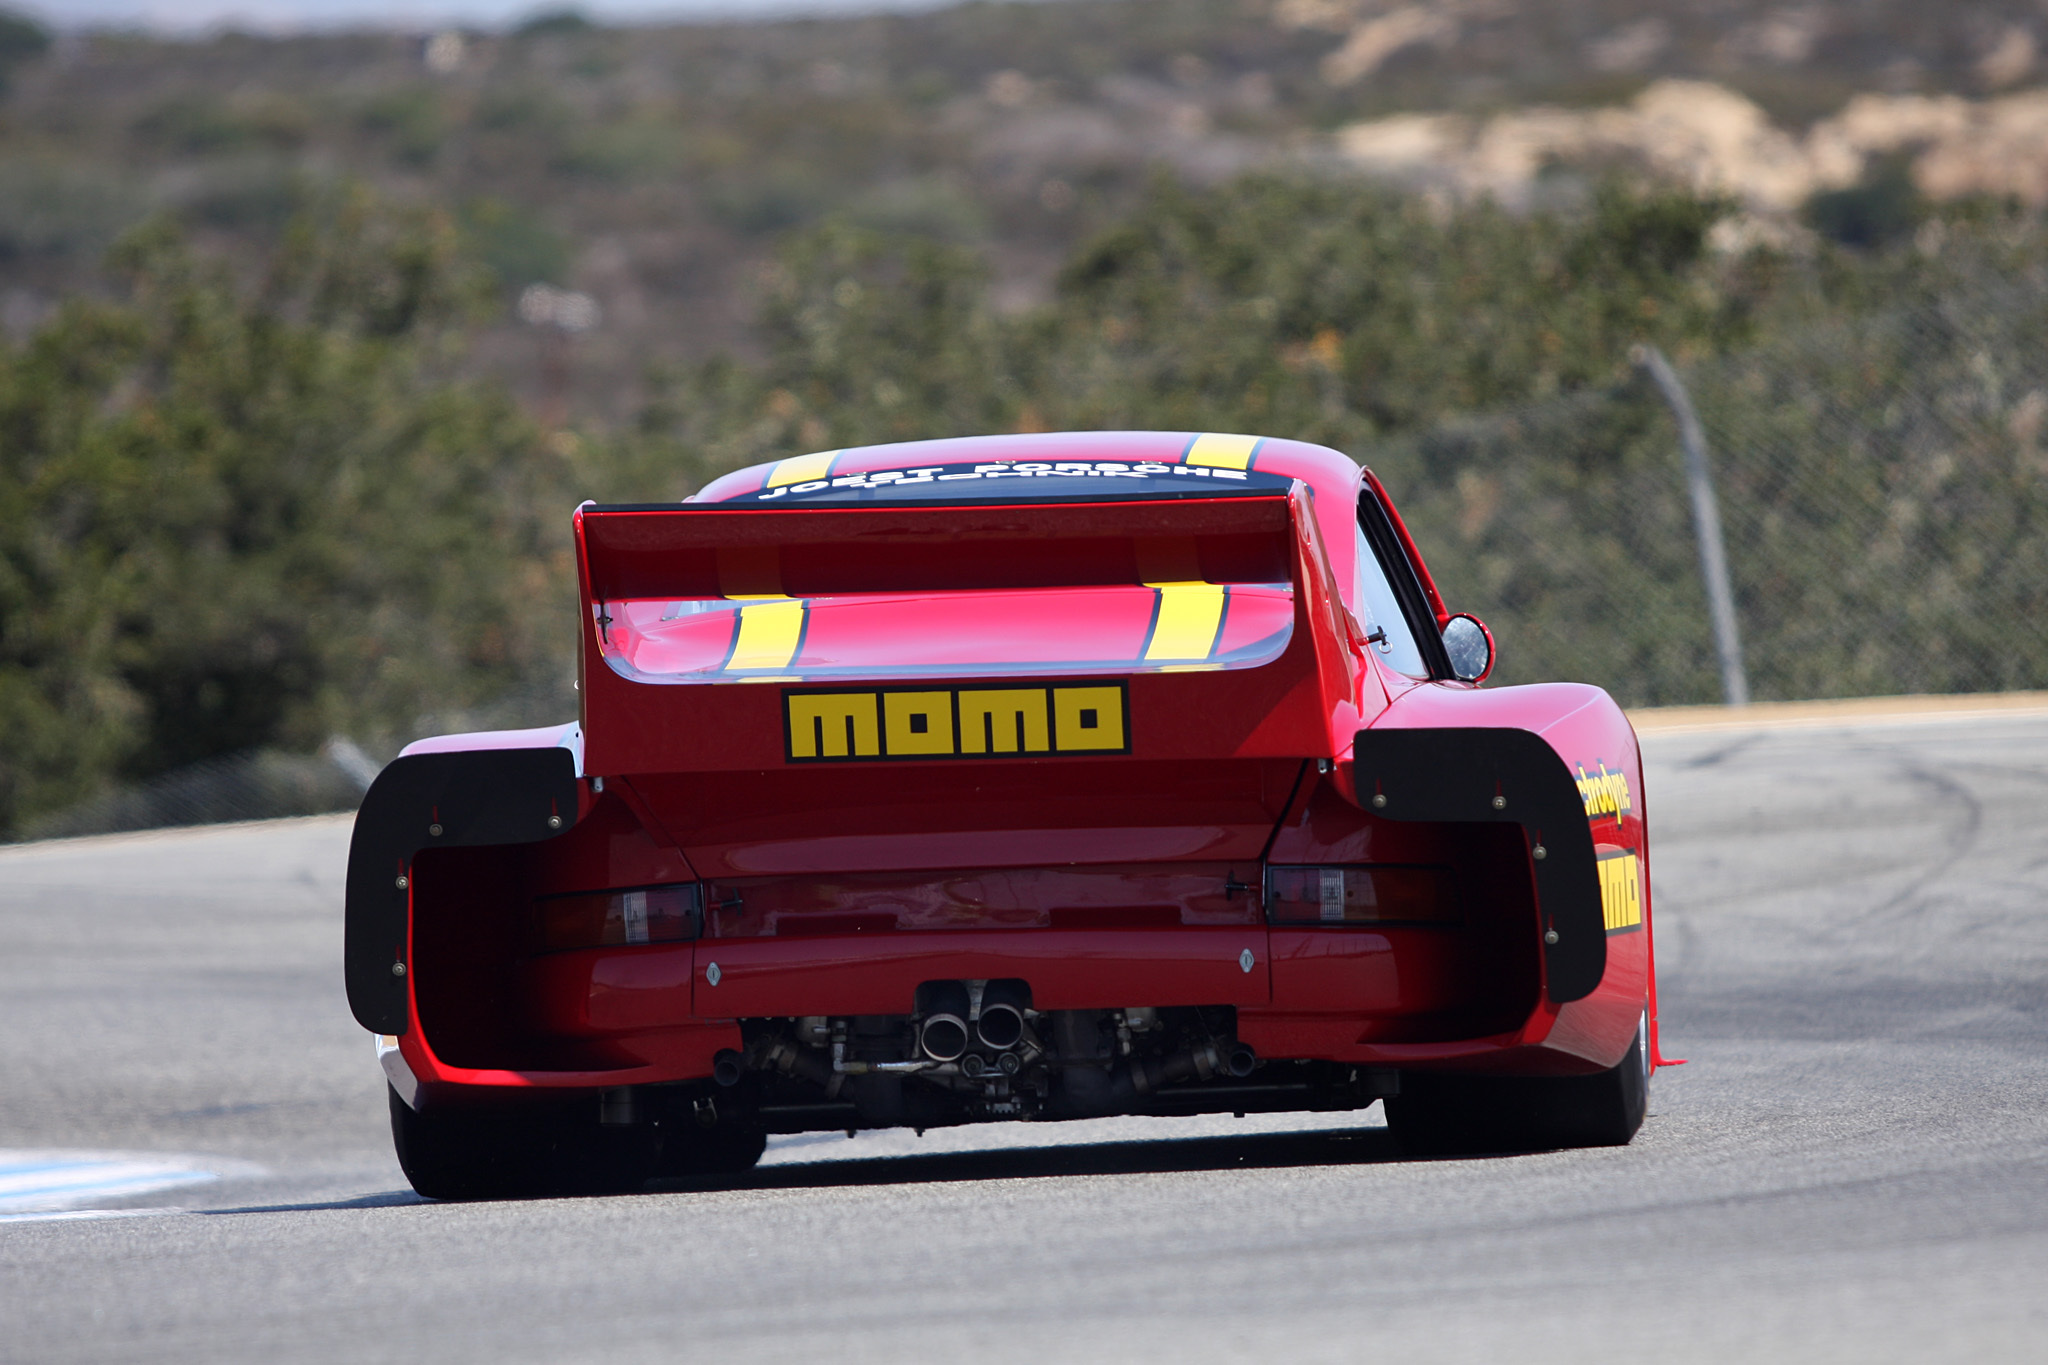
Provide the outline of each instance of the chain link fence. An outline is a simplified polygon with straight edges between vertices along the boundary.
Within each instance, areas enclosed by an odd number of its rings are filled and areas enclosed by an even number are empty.
[[[262,750],[228,755],[187,766],[154,779],[100,794],[76,806],[26,823],[17,836],[23,841],[354,811],[378,766],[348,740],[336,739],[317,756]]]
[[[1706,430],[1752,698],[1773,700],[2048,688],[2048,291],[2015,281],[1910,305],[1795,337],[1780,345],[1679,369]],[[1630,706],[1717,702],[1723,697],[1675,421],[1651,383],[1642,376],[1609,389],[1459,421],[1363,454],[1391,489],[1453,607],[1483,616],[1500,640],[1499,683],[1568,678],[1601,684]]]

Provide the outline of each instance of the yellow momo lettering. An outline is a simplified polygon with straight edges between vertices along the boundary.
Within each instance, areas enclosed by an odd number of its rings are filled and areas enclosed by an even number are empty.
[[[893,756],[950,755],[956,752],[955,741],[953,695],[950,691],[889,692],[882,697],[888,753]]]
[[[1632,810],[1632,803],[1626,774],[1608,771],[1603,762],[1597,765],[1597,772],[1589,776],[1583,764],[1577,767],[1577,787],[1588,820],[1609,816],[1619,818],[1622,813]]]
[[[815,759],[877,757],[881,754],[877,716],[877,696],[871,692],[786,695],[787,753],[791,759]]]
[[[1123,689],[1119,686],[1053,688],[1055,748],[1063,752],[1096,751],[1122,752],[1128,747],[1125,735]]]
[[[1046,752],[1050,750],[1050,731],[1045,688],[962,691],[958,692],[961,754]]]
[[[1015,756],[1056,753],[1129,753],[1130,746],[1127,687],[1124,683],[1068,686],[997,686],[974,688],[895,688],[837,692],[785,691],[785,755],[791,762]]]
[[[1632,849],[1600,854],[1597,862],[1606,932],[1612,933],[1641,928],[1643,918],[1640,867],[1637,855]]]

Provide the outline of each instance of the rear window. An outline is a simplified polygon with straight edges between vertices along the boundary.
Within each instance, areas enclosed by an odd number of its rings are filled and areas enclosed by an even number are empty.
[[[958,463],[847,474],[749,492],[723,500],[734,504],[789,503],[961,502],[982,503],[997,500],[1100,499],[1285,493],[1293,481],[1289,477],[1261,472],[1173,464],[1100,461]]]

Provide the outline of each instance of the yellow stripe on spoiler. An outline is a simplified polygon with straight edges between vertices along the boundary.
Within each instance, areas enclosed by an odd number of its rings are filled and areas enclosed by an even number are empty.
[[[766,669],[779,670],[788,668],[799,649],[807,616],[807,603],[799,599],[782,599],[757,602],[740,607],[734,645],[723,671],[729,672]]]
[[[1153,625],[1142,656],[1146,662],[1206,660],[1214,649],[1220,634],[1227,596],[1226,586],[1202,582],[1148,583],[1158,594]]]
[[[1245,435],[1206,433],[1196,436],[1183,456],[1185,465],[1247,470],[1263,438]]]
[[[770,471],[765,487],[774,488],[826,479],[833,463],[840,451],[835,450],[792,457],[778,462]]]

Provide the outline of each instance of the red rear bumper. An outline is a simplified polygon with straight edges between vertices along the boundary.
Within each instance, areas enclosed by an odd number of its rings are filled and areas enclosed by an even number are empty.
[[[1319,1060],[1377,1067],[1463,1068],[1536,1074],[1582,1073],[1615,1065],[1630,1038],[1648,979],[1642,936],[1616,941],[1607,981],[1589,997],[1559,1007],[1539,996],[1504,1019],[1499,1001],[1474,1000],[1472,972],[1454,937],[1436,929],[1391,927],[1377,930],[1225,926],[1110,930],[1039,929],[719,940],[562,952],[530,960],[517,980],[519,1027],[494,1040],[473,1031],[441,1048],[432,1025],[414,1027],[398,1041],[405,1078],[429,1093],[452,1086],[509,1089],[594,1088],[709,1078],[717,1052],[740,1046],[739,1018],[906,1013],[919,982],[938,979],[1021,978],[1030,982],[1037,1009],[1106,1009],[1138,1005],[1235,1005],[1239,1038],[1267,1059]]]

